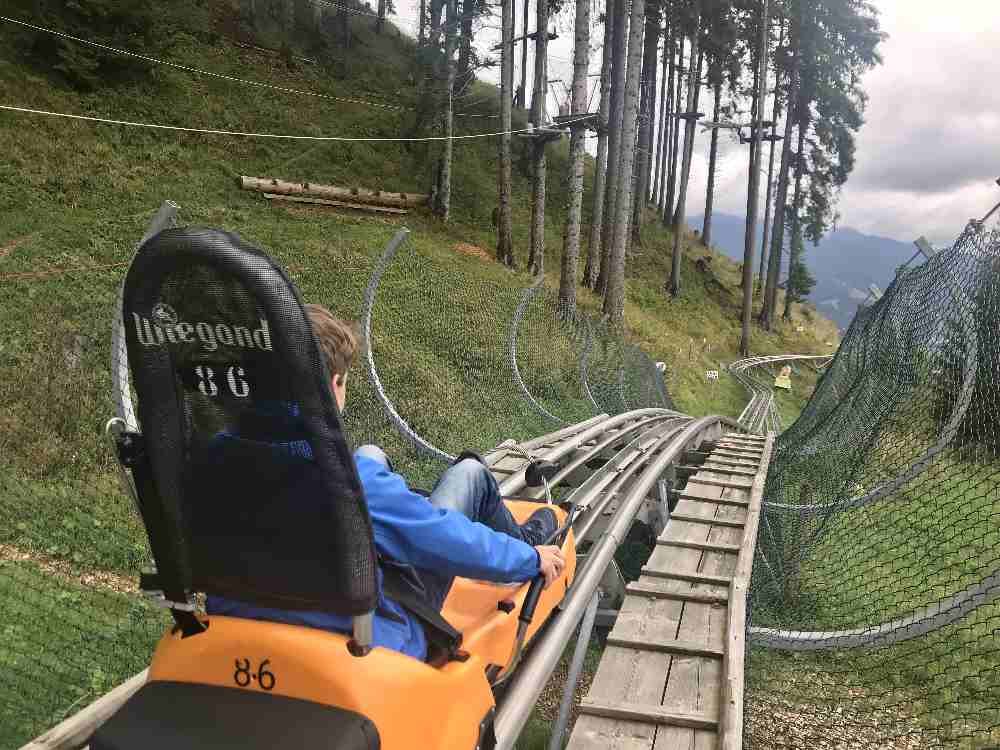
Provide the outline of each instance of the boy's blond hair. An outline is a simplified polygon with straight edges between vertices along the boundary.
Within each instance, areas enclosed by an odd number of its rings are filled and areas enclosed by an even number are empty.
[[[328,370],[331,377],[346,375],[358,354],[358,342],[353,326],[332,314],[326,307],[316,304],[306,304],[305,308]]]

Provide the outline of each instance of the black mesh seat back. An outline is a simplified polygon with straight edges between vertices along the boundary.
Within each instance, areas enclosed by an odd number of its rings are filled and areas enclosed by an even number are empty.
[[[329,611],[351,616],[372,611],[377,601],[376,558],[366,503],[330,387],[331,383],[297,289],[268,256],[231,234],[209,229],[167,229],[144,243],[125,280],[124,311],[129,361],[138,402],[138,416],[150,458],[155,497],[140,497],[141,504],[162,503],[162,528],[147,527],[161,573],[166,559],[174,559],[185,587],[262,606]]]

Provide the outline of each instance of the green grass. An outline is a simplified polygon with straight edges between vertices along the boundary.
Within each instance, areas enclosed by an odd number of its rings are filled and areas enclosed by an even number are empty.
[[[890,621],[949,597],[977,583],[1000,567],[996,541],[1000,536],[996,463],[973,462],[953,453],[941,457],[889,499],[835,514],[822,526],[817,518],[805,522],[792,514],[772,515],[771,527],[783,543],[776,548],[773,537],[762,539],[765,553],[772,562],[783,556],[787,582],[781,594],[761,588],[766,577],[760,572],[754,611],[754,624],[790,629],[837,630]],[[816,736],[825,736],[843,722],[874,723],[884,741],[905,729],[959,748],[993,748],[1000,737],[1000,712],[996,699],[1000,692],[1000,604],[983,605],[953,624],[890,647],[871,650],[856,649],[804,655],[754,649],[748,674],[752,699],[764,716],[777,704],[799,715],[813,714]],[[873,489],[885,478],[896,476],[923,447],[915,431],[884,434],[857,467],[843,455],[811,456],[783,475],[778,499],[824,503],[833,501],[846,475],[860,480],[853,494]],[[818,538],[801,564],[792,560],[804,539]],[[804,674],[814,679],[789,689]],[[839,706],[832,719],[828,709]]]
[[[39,719],[56,723],[146,667],[147,656],[167,623],[163,611],[157,611],[139,597],[81,585],[28,562],[16,562],[0,559],[0,597],[5,615],[0,628],[0,662],[3,666],[5,690],[0,701],[0,748],[18,747],[41,729]]]
[[[0,455],[5,456],[0,488],[0,545],[82,570],[110,571],[133,576],[147,558],[145,534],[121,491],[100,430],[114,411],[109,370],[111,311],[135,242],[163,199],[178,201],[182,222],[234,230],[285,264],[307,299],[324,303],[343,316],[356,317],[373,261],[400,226],[412,230],[411,241],[384,280],[376,311],[375,354],[386,389],[415,430],[448,451],[489,447],[508,437],[523,439],[555,429],[512,391],[504,344],[510,316],[530,278],[481,257],[455,251],[457,242],[480,246],[491,256],[495,241],[489,218],[496,203],[496,143],[494,139],[456,141],[451,223],[445,225],[421,209],[402,219],[278,205],[235,187],[240,174],[426,193],[436,150],[426,144],[301,142],[170,133],[4,113],[0,114],[0,368]],[[88,590],[21,561],[0,567],[0,610],[21,612],[0,652],[0,670],[17,676],[0,689],[0,708],[16,707],[18,720],[1,744],[21,743],[146,660],[161,620],[129,598]],[[264,132],[386,137],[420,132],[413,112],[380,109],[251,87],[160,66],[89,92],[74,91],[58,74],[27,60],[24,32],[0,23],[0,101],[34,108],[140,121]],[[684,292],[674,300],[662,293],[672,237],[649,215],[643,242],[629,262],[627,334],[653,358],[670,364],[669,389],[679,409],[694,414],[739,414],[747,398],[739,383],[725,375],[715,384],[704,373],[738,357],[738,303],[735,264],[684,237]],[[380,37],[356,18],[352,51],[296,40],[294,51],[321,61],[289,67],[275,56],[238,46],[233,42],[234,4],[222,0],[208,5],[211,22],[193,30],[165,33],[152,54],[218,73],[336,96],[418,106],[413,44],[391,33]],[[580,338],[546,314],[540,301],[526,316],[518,358],[525,380],[542,405],[567,422],[591,416],[576,381]],[[380,442],[416,484],[432,483],[437,466],[416,456],[386,422],[359,370],[352,379],[347,423],[355,439]],[[829,351],[835,326],[798,305],[793,320],[770,334],[754,329],[754,353]],[[546,230],[547,284],[555,288],[562,242],[567,144],[550,146]],[[522,139],[515,139],[514,242],[520,266],[525,262],[530,211],[526,153]],[[496,119],[458,119],[458,133],[492,131]],[[803,404],[812,380],[805,376],[784,409],[787,419]],[[7,14],[37,22],[34,2],[11,0]],[[707,252],[715,256],[711,276],[696,272],[693,261]],[[581,288],[580,307],[596,313],[601,300]],[[45,694],[44,699],[15,703],[22,688]],[[64,651],[80,662],[70,669],[52,665]],[[492,88],[474,83],[471,98],[489,100]],[[273,30],[261,32],[258,45],[278,46]],[[37,675],[52,670],[55,680],[37,682]],[[599,357],[595,355],[594,382],[600,382]],[[75,34],[103,41],[84,27]],[[489,102],[473,109],[489,114]]]

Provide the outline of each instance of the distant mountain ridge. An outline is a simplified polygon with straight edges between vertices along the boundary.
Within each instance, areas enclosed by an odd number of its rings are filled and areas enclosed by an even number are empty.
[[[810,298],[820,312],[836,322],[844,330],[854,317],[858,304],[868,296],[868,288],[871,283],[884,290],[894,277],[897,268],[911,258],[916,251],[913,245],[888,238],[864,234],[850,228],[840,228],[824,237],[817,248],[807,243],[805,257],[807,265],[817,281]],[[713,214],[712,244],[731,258],[742,263],[745,237],[745,219],[741,217],[725,214]],[[762,228],[758,225],[755,248],[754,273],[759,269]],[[703,224],[702,215],[688,218],[689,225],[700,232]],[[787,274],[787,254],[783,259],[782,281]]]

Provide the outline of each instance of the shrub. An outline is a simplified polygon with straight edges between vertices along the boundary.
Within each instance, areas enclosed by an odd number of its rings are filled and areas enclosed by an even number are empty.
[[[180,34],[204,36],[212,24],[205,4],[187,0],[166,1],[161,3],[149,3],[144,0],[43,0],[34,5],[33,12],[27,8],[22,17],[43,27],[101,44],[151,56],[162,54]],[[21,38],[30,62],[38,68],[57,74],[71,87],[83,91],[90,91],[145,76],[154,64],[143,60],[53,34],[28,29],[21,33]]]

